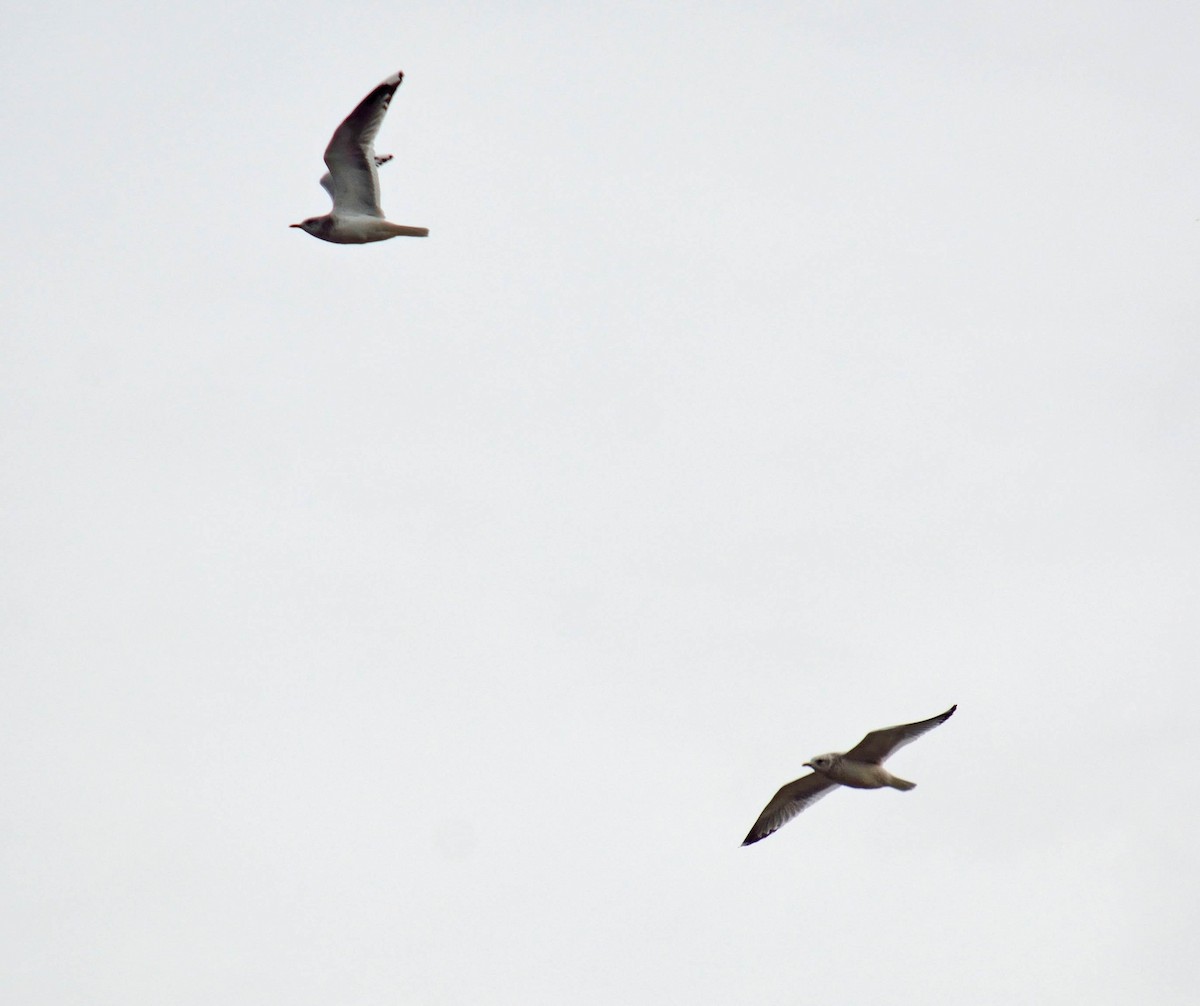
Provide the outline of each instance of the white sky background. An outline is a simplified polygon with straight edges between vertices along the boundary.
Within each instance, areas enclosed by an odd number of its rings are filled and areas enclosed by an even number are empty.
[[[437,4],[10,4],[0,38],[4,179],[4,541],[0,984],[8,1002],[46,1004],[830,1004],[1193,1003],[1198,982],[1197,581],[1200,405],[1200,10],[1194,3],[694,5]],[[407,74],[379,137],[384,210],[432,236],[353,248],[323,244],[286,225],[325,210],[321,155],[335,124],[396,68]],[[915,792],[837,792],[763,844],[738,847],[767,798],[814,753],[851,746],[868,729],[936,714],[957,701],[959,714],[892,762]]]

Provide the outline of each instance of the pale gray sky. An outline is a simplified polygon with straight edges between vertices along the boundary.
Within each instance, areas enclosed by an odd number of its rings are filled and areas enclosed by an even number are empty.
[[[0,38],[5,212],[3,361],[4,539],[0,985],[10,1003],[336,1006],[566,1004],[1192,1004],[1200,979],[1197,614],[1200,537],[1200,10],[1194,3],[782,4],[139,3],[8,5]],[[360,247],[326,245],[286,226],[327,209],[320,156],[335,124],[395,69],[407,74],[379,137],[384,210],[432,236]],[[765,842],[738,847],[767,798],[813,754],[854,744],[867,729],[933,715],[956,701],[959,714],[892,762],[915,792],[836,792]]]

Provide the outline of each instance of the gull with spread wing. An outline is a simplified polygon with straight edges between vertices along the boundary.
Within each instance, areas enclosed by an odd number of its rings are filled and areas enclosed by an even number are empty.
[[[926,720],[885,728],[868,733],[855,747],[844,753],[830,753],[817,756],[805,763],[813,772],[783,786],[765,807],[742,844],[750,845],[772,834],[807,807],[840,785],[862,789],[893,788],[904,791],[913,789],[916,784],[892,775],[881,765],[888,757],[920,736],[949,719],[956,709],[956,704],[943,713]]]
[[[392,155],[377,156],[372,146],[393,96],[403,80],[403,72],[397,72],[377,86],[336,129],[323,157],[329,170],[319,181],[333,199],[333,209],[329,214],[310,218],[293,225],[320,239],[334,243],[357,244],[384,240],[397,236],[428,236],[428,228],[394,224],[384,218],[379,199],[378,166],[392,159]]]

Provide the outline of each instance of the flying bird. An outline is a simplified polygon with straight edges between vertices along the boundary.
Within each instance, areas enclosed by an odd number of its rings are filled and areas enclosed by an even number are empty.
[[[783,786],[768,803],[741,845],[750,845],[772,834],[807,807],[840,785],[862,789],[893,788],[904,791],[913,789],[916,784],[892,775],[881,764],[899,749],[949,719],[956,709],[956,704],[945,712],[926,720],[894,726],[870,732],[854,747],[847,752],[822,754],[805,763],[813,772]]]
[[[395,224],[385,219],[380,205],[377,167],[392,159],[392,155],[377,156],[372,146],[393,96],[403,80],[403,72],[397,72],[378,85],[335,130],[324,155],[328,171],[319,182],[332,197],[333,207],[330,213],[290,225],[326,241],[345,244],[358,244],[385,240],[397,236],[428,236],[428,228]]]

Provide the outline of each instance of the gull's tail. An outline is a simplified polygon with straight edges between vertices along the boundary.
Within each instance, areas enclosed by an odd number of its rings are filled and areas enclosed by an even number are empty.
[[[888,785],[898,790],[905,791],[912,790],[916,785],[915,783],[893,776],[890,777]]]
[[[394,224],[389,221],[385,223],[393,236],[403,236],[424,237],[428,236],[429,232],[428,228]]]

